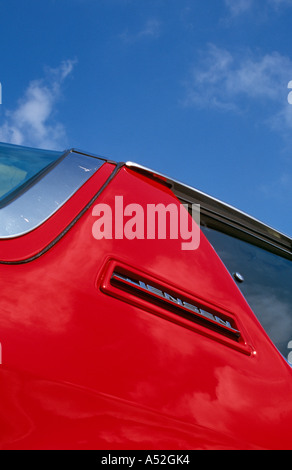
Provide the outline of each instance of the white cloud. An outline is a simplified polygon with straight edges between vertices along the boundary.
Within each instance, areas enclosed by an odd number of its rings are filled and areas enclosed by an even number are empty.
[[[227,7],[230,11],[232,15],[233,16],[237,16],[247,11],[251,8],[253,4],[253,0],[225,0],[225,3]]]
[[[160,34],[160,23],[158,20],[154,19],[151,19],[147,21],[145,25],[137,35],[139,38],[146,37],[158,37]]]
[[[153,18],[148,20],[147,21],[139,31],[135,33],[131,33],[127,30],[123,33],[122,33],[120,37],[126,42],[129,43],[133,43],[138,41],[144,38],[154,39],[159,37],[161,32],[161,24],[157,19]]]
[[[32,81],[28,85],[23,97],[19,100],[18,105],[15,110],[5,110],[5,121],[0,125],[0,141],[22,145],[52,149],[63,149],[66,136],[64,125],[54,120],[54,113],[56,109],[56,105],[61,96],[61,89],[64,81],[72,71],[76,61],[68,60],[61,63],[60,67],[53,69],[48,67],[46,71],[46,78]]]
[[[292,0],[268,0],[270,4],[276,7],[283,6],[281,5],[286,6],[284,5],[288,6],[291,5],[292,7]]]
[[[292,77],[292,61],[287,57],[283,56],[276,52],[270,54],[260,55],[247,51],[236,53],[210,45],[203,57],[194,69],[186,86],[187,90],[185,105],[215,108],[224,110],[241,112],[253,104],[257,104],[259,110],[266,109],[265,105],[269,105],[269,112],[277,115],[278,122],[281,121],[281,125],[292,128],[291,110],[287,100],[288,92],[288,83]],[[271,118],[270,114],[267,119]]]
[[[259,4],[259,0],[224,0],[226,6],[230,12],[233,17],[238,16],[247,12],[251,10],[255,6],[263,8],[269,6],[275,9],[279,9],[281,7],[285,7],[292,6],[292,0],[264,0],[260,6]]]

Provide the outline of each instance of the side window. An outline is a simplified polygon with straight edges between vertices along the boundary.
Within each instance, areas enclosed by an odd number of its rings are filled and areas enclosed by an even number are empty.
[[[292,361],[292,288],[292,260],[282,257],[250,243],[216,230],[207,226],[202,226],[202,230],[218,254],[228,270],[238,283],[238,285],[250,306],[265,330],[283,356],[290,362]]]
[[[24,148],[26,147],[0,143],[0,207],[2,207],[12,198],[13,198],[32,180],[42,173],[62,156],[63,152],[50,151],[38,149]]]

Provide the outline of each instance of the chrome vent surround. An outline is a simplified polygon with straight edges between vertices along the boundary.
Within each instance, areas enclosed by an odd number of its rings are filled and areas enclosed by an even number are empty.
[[[251,344],[250,340],[237,314],[224,308],[203,300],[194,293],[189,293],[158,277],[117,260],[111,259],[106,264],[98,279],[97,286],[102,292],[128,304],[135,308],[130,310],[134,316],[136,307],[148,314],[153,314],[162,319],[207,337],[249,356],[255,354],[255,350]]]
[[[111,277],[111,283],[120,288],[128,290],[135,295],[140,296],[151,302],[155,303],[160,306],[166,309],[170,309],[175,312],[192,321],[201,323],[231,337],[237,341],[240,337],[240,332],[233,324],[232,320],[224,318],[219,314],[214,314],[194,304],[193,302],[184,300],[181,298],[151,284],[140,279],[136,279],[114,271]]]

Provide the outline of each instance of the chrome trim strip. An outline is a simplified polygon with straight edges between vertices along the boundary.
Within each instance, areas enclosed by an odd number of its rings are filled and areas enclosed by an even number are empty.
[[[256,239],[280,250],[290,256],[292,253],[292,238],[240,210],[201,191],[149,168],[133,162],[128,161],[124,164],[133,170],[146,174],[150,177],[160,178],[166,184],[170,187],[177,197],[185,202],[191,203],[195,202],[200,204],[202,215],[205,214],[215,220],[220,221],[227,225],[250,235]]]
[[[0,210],[0,239],[7,239],[21,236],[33,230],[42,224],[70,199],[75,192],[98,170],[104,162],[104,160],[94,158],[71,151],[55,166],[39,180],[35,184],[31,186],[23,193]]]
[[[115,167],[112,172],[104,183],[100,188],[90,200],[80,211],[75,218],[71,221],[69,225],[66,226],[62,232],[40,251],[32,256],[27,258],[25,258],[18,260],[12,261],[4,260],[6,261],[0,259],[0,264],[9,265],[17,265],[26,264],[35,260],[39,258],[47,252],[62,239],[67,232],[74,226],[92,205],[98,198],[107,187],[109,184],[115,177],[123,165],[124,164],[115,164]]]
[[[117,165],[117,162],[113,160],[110,158],[96,154],[90,152],[90,153],[77,148],[73,148],[69,150],[73,153],[85,155],[94,158],[102,160],[105,162],[110,163]]]

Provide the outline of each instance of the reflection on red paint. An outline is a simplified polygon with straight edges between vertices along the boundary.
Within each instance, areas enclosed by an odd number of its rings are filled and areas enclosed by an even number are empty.
[[[5,360],[0,369],[0,445],[2,449],[60,448],[79,449],[257,449],[291,448],[290,430],[292,421],[291,396],[291,369],[275,350],[249,308],[234,282],[211,246],[202,233],[199,248],[193,251],[183,251],[179,240],[95,239],[92,235],[92,206],[83,215],[62,238],[41,256],[29,262],[15,265],[0,264],[1,288],[0,341],[5,345]],[[159,281],[160,285],[167,285],[170,292],[183,293],[211,311],[219,311],[231,316],[242,333],[245,345],[257,354],[248,354],[220,340],[219,335],[209,335],[202,329],[190,329],[144,304],[136,304],[130,296],[126,299],[115,297],[101,289],[108,266],[113,259]],[[180,204],[169,188],[123,167],[99,197],[99,202],[113,207],[115,195],[123,195],[125,204],[137,203],[144,207],[148,204]],[[54,219],[49,219],[39,233],[38,250],[55,232]],[[27,238],[10,240],[15,248],[13,260],[33,250],[22,245]],[[90,201],[93,185],[87,195]],[[84,187],[82,197],[87,199]]]

